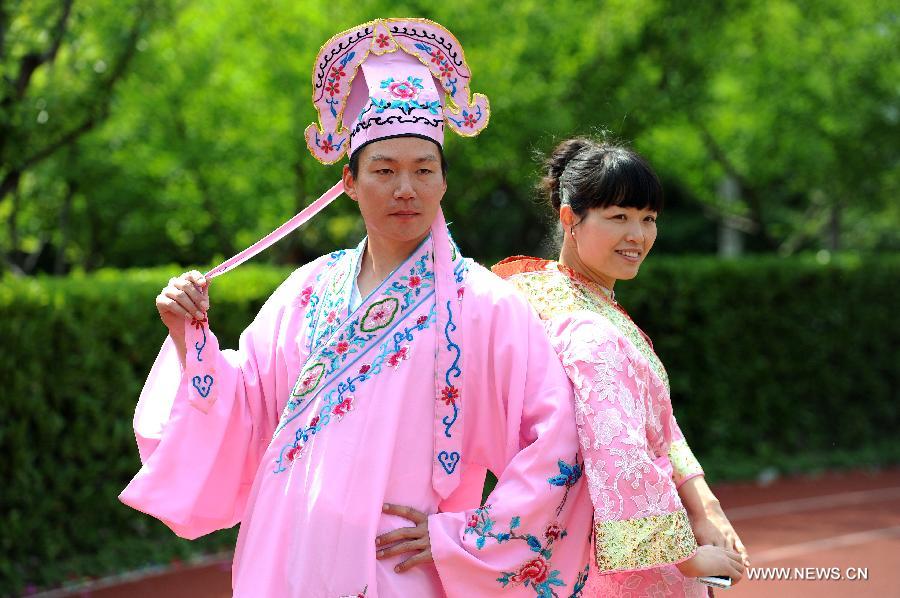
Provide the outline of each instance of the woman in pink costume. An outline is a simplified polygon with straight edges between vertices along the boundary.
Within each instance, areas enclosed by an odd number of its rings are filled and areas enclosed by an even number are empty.
[[[634,278],[657,236],[657,216],[662,206],[662,191],[658,179],[644,159],[625,147],[578,138],[562,142],[549,157],[541,186],[559,217],[564,237],[558,262],[520,256],[505,259],[493,271],[515,284],[534,305],[574,387],[576,399],[576,421],[594,513],[593,550],[585,596],[706,596],[709,589],[694,578],[705,576],[729,576],[734,583],[742,577],[746,562],[746,552],[704,479],[702,469],[684,439],[673,414],[667,374],[650,341],[615,300],[613,290],[616,280]]]

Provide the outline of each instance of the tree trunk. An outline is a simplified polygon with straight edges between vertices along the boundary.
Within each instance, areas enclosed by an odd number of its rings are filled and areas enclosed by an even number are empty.
[[[842,224],[841,220],[842,212],[842,208],[840,202],[836,202],[830,207],[829,219],[827,227],[827,236],[826,245],[828,250],[832,252],[840,251],[841,247],[841,232]]]
[[[70,236],[70,217],[72,205],[77,189],[76,183],[72,181],[67,181],[66,192],[60,211],[59,220],[59,224],[60,238],[58,244],[54,266],[54,275],[62,275],[66,273],[67,267],[65,254]]]

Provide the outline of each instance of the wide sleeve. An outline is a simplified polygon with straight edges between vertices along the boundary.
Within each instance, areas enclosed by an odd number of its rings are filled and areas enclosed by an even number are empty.
[[[236,524],[241,518],[259,464],[279,417],[277,396],[286,396],[287,375],[283,347],[297,346],[279,342],[289,312],[298,308],[298,274],[298,270],[271,296],[250,326],[241,334],[238,350],[220,350],[215,335],[207,326],[190,330],[186,338],[188,351],[187,368],[183,369],[172,339],[166,339],[141,392],[133,422],[142,465],[141,469],[119,496],[123,503],[159,519],[181,537],[192,539]]]
[[[654,402],[646,364],[628,343],[610,328],[589,320],[577,320],[566,327],[566,333],[558,335],[556,344],[565,369],[574,386],[577,429],[583,452],[585,472],[594,509],[594,554],[599,571],[609,573],[641,570],[685,561],[698,549],[689,520],[679,498],[666,455],[656,456],[648,440],[648,418],[667,409]]]
[[[549,596],[564,590],[567,596],[584,583],[590,522],[589,502],[580,482],[582,471],[578,455],[571,387],[543,331],[541,323],[525,304],[501,305],[490,308],[501,316],[490,326],[479,326],[481,315],[473,314],[468,320],[475,332],[467,337],[467,384],[473,394],[462,398],[463,409],[467,408],[464,458],[467,464],[482,464],[498,475],[498,482],[482,507],[458,512],[443,512],[429,516],[429,531],[433,557],[447,596]],[[582,509],[576,508],[580,493]]]

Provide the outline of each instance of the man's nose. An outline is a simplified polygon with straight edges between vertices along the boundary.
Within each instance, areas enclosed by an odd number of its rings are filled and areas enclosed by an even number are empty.
[[[412,183],[411,176],[405,173],[400,173],[396,180],[396,187],[394,191],[394,199],[412,199],[415,195]]]

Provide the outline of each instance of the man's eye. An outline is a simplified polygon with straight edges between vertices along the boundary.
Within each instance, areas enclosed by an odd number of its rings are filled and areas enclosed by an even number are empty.
[[[418,170],[419,174],[429,174],[433,172],[431,169],[425,168],[421,168]]]
[[[376,170],[376,173],[381,175],[385,175],[393,173],[392,172],[392,170],[387,168],[382,168],[384,169],[380,169]]]

